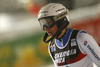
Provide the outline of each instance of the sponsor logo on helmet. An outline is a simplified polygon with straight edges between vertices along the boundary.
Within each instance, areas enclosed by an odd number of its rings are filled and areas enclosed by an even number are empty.
[[[39,13],[48,13],[48,11],[42,11]]]
[[[57,21],[61,19],[66,16],[68,11],[66,10],[61,13],[53,17],[54,20]]]
[[[56,12],[63,10],[65,10],[65,8],[61,8],[61,9],[56,10]]]
[[[43,15],[39,16],[42,17],[43,17]]]
[[[47,16],[47,14],[43,14],[45,15],[40,15],[40,18]]]

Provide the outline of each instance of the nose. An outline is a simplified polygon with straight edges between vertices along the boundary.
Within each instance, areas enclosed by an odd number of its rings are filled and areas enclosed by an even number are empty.
[[[44,28],[45,32],[47,30],[49,30],[49,28],[45,26]]]

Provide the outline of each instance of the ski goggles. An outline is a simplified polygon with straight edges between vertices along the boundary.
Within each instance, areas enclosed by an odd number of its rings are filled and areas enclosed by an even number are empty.
[[[57,21],[65,17],[68,13],[67,14],[68,10],[66,10],[60,13],[55,16],[50,16],[46,18],[43,18],[39,19],[40,25],[43,30],[44,30],[44,27],[52,28],[56,23]]]
[[[41,25],[42,30],[44,30],[44,27],[51,28],[56,24],[53,20],[53,19],[49,17],[50,18],[43,18],[39,19],[40,27]]]

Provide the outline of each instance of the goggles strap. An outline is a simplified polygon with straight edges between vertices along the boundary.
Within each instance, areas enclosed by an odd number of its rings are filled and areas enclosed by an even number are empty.
[[[62,25],[52,37],[48,40],[47,39],[48,35],[49,36],[46,32],[43,39],[43,42],[48,43],[49,42],[56,37],[58,38],[58,37],[63,29],[67,26],[68,26],[69,22],[67,21],[68,22],[65,21],[64,23],[64,20]]]
[[[47,43],[49,42],[56,37],[57,39],[63,29],[67,26],[68,26],[69,22],[68,20],[65,21],[63,21],[62,25],[52,37],[48,40],[47,39],[48,35],[49,36],[46,32],[43,39],[43,40],[46,44]],[[68,10],[66,10],[61,13],[53,17],[54,21],[56,22],[61,19],[65,17],[68,13]]]

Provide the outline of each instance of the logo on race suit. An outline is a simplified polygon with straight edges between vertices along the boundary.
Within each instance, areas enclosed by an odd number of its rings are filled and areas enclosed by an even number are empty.
[[[75,55],[76,53],[76,49],[70,49],[72,50],[63,51],[65,52],[56,53],[54,57],[55,58],[55,62],[58,63],[63,63],[67,61],[65,59],[67,58],[64,58],[72,55]]]
[[[76,46],[77,44],[76,43],[76,39],[71,39],[71,46]]]
[[[84,45],[86,46],[88,42],[86,41],[84,41]]]
[[[93,48],[92,49],[90,45],[87,46],[87,47],[97,60],[100,61],[100,58],[96,53]]]
[[[51,52],[52,52],[56,51],[55,44],[54,44],[50,46],[51,48]]]
[[[87,47],[97,60],[100,61],[100,58],[96,53],[93,48],[89,45],[88,46],[88,42],[86,41],[84,41],[84,45],[87,46]]]

